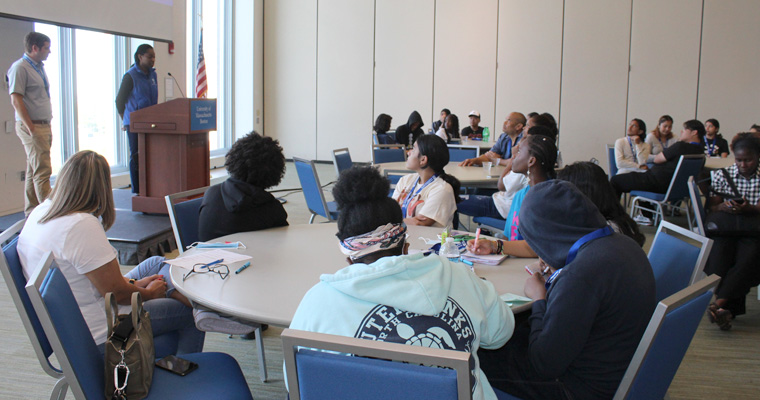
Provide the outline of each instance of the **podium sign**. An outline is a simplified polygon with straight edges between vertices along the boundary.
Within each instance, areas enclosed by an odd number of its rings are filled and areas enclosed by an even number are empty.
[[[216,131],[216,99],[193,99],[190,105],[191,108],[190,113],[190,123],[192,131],[204,130],[209,131]]]
[[[132,210],[139,212],[167,214],[165,195],[207,186],[210,184],[208,132],[216,129],[216,99],[200,99],[180,98],[132,112],[130,116],[130,131],[138,133],[139,187],[140,191],[138,195],[132,197]]]

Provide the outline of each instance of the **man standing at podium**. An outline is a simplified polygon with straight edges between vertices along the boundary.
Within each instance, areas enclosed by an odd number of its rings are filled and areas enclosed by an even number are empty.
[[[155,63],[155,52],[152,46],[143,43],[137,49],[134,55],[134,63],[123,77],[116,100],[117,110],[122,118],[125,132],[127,131],[129,141],[130,157],[129,163],[132,193],[139,194],[138,134],[129,131],[130,120],[129,116],[131,112],[157,104],[158,100],[158,94],[157,75],[153,67]]]
[[[43,64],[50,53],[51,42],[49,36],[36,32],[30,32],[25,37],[25,53],[22,58],[13,63],[7,74],[11,103],[15,110],[15,127],[17,135],[21,140],[27,155],[25,185],[25,215],[29,215],[33,209],[47,197],[51,189],[49,180],[51,173],[50,149],[52,142],[52,134],[50,124],[52,113],[49,84]]]

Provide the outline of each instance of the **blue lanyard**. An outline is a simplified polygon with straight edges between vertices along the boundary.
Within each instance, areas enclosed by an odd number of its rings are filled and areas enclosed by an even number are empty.
[[[22,58],[29,63],[42,78],[43,80],[45,89],[48,96],[50,98],[49,84],[45,73],[43,69],[42,68],[37,66],[32,59],[25,54],[24,54]]]
[[[715,152],[715,147],[717,139],[717,137],[715,137],[712,141],[707,143],[707,147],[708,155],[711,156],[715,155],[714,150]],[[705,138],[706,140],[707,142],[707,138]]]
[[[605,226],[582,237],[573,244],[570,249],[565,263],[565,267],[572,262],[576,257],[581,247],[585,244],[594,240],[611,235],[614,232],[610,226]],[[549,277],[545,283],[545,286],[547,290],[559,274],[564,269],[558,269]]]
[[[637,156],[634,145],[631,140],[629,135],[627,138],[627,139],[631,149],[634,163],[635,162],[638,163]]]
[[[421,191],[427,186],[433,182],[438,176],[438,174],[435,174],[424,183],[415,194],[414,190],[418,184],[419,179],[415,180],[415,184],[414,185],[405,199],[404,199],[402,207],[402,217],[405,218],[407,217],[407,210],[412,198],[420,194]]]

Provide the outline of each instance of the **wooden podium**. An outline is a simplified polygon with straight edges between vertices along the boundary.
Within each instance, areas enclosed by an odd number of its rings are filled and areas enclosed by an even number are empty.
[[[179,98],[132,112],[130,116],[130,131],[138,133],[139,165],[139,195],[132,197],[132,210],[137,212],[168,214],[164,196],[171,194],[206,186],[210,184],[210,168],[208,132],[216,130],[216,99]]]

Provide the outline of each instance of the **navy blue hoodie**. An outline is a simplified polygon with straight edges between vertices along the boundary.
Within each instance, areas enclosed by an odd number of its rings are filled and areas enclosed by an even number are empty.
[[[552,179],[534,186],[528,193],[521,209],[521,232],[529,245],[547,264],[561,270],[549,288],[545,299],[534,302],[530,319],[531,329],[528,352],[531,367],[543,377],[563,381],[577,399],[607,399],[612,398],[639,343],[656,305],[655,283],[651,266],[645,253],[635,241],[624,235],[615,233],[583,244],[573,261],[565,265],[569,250],[577,240],[589,233],[606,226],[605,220],[594,205],[571,183]]]

